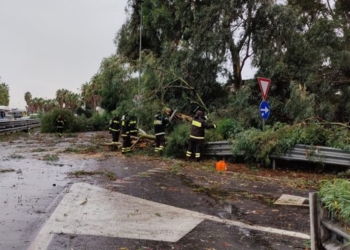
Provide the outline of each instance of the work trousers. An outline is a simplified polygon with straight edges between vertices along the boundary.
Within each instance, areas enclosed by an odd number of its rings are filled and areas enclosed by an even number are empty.
[[[155,153],[157,153],[162,154],[164,150],[165,144],[165,135],[163,134],[159,135],[156,135],[156,142]]]
[[[112,131],[112,141],[114,142],[118,142],[119,140],[119,136],[120,132]]]
[[[131,139],[129,135],[122,135],[122,153],[126,153],[131,152]]]
[[[61,126],[57,126],[56,129],[57,133],[61,134],[62,132],[63,134],[63,128],[65,127]]]
[[[204,143],[204,139],[198,139],[190,138],[189,140],[189,144],[188,149],[186,153],[186,157],[188,158],[192,158],[191,157],[194,152],[195,158],[198,161],[200,161],[201,157],[201,153],[203,148]]]

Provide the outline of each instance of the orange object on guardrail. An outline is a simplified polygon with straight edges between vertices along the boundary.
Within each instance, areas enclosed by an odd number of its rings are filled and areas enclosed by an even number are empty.
[[[221,160],[217,162],[216,165],[216,170],[219,171],[226,171],[227,169],[227,165],[225,161],[223,160]]]

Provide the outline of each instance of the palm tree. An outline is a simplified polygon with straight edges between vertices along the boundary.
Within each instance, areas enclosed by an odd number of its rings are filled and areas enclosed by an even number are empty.
[[[95,74],[92,78],[91,84],[92,102],[92,107],[95,112],[96,108],[99,104],[101,100],[101,95],[100,97],[99,91],[101,88],[100,74]]]
[[[86,82],[86,83],[82,85],[82,98],[85,103],[85,105],[88,105],[95,111],[101,100],[101,95],[100,97],[99,91],[101,88],[101,86],[99,78],[99,74],[95,74],[92,78],[91,82],[90,83]]]
[[[82,84],[81,90],[82,90],[81,94],[82,102],[83,100],[85,106],[89,106],[92,107],[92,90],[91,83],[85,82],[87,83]]]
[[[43,112],[44,110],[44,104],[45,100],[42,98],[38,98],[38,108],[40,112]]]
[[[44,101],[43,108],[45,112],[49,112],[50,111],[57,106],[57,101],[54,99],[45,99]]]
[[[28,91],[27,91],[24,96],[25,101],[27,105],[27,113],[30,113],[32,111],[30,106],[31,104],[32,96],[30,92]]]
[[[64,89],[60,89],[56,91],[56,99],[58,103],[60,109],[61,108],[62,108],[66,106],[65,102],[66,96],[69,92],[68,90]]]
[[[34,111],[35,113],[38,112],[39,106],[39,99],[35,97],[35,98],[32,99],[31,102],[30,106],[33,113]]]
[[[9,91],[9,86],[5,83],[0,83],[0,105],[8,106],[9,104],[9,98],[10,100]]]
[[[32,98],[32,94],[31,93],[27,91],[24,96],[25,101],[28,107],[30,104],[30,102]]]
[[[72,92],[70,91],[68,91],[65,96],[65,108],[67,108],[73,111],[75,111],[78,106],[79,106],[81,102],[80,95]]]

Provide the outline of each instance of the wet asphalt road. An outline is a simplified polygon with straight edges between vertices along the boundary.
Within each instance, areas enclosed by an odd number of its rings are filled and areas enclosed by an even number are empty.
[[[0,159],[0,207],[0,250],[14,249],[17,250],[27,249],[31,241],[42,225],[58,203],[60,199],[60,193],[72,183],[71,179],[67,178],[67,173],[85,168],[90,165],[94,165],[95,160],[77,160],[69,156],[55,160],[50,159],[50,156],[56,155],[57,149],[65,148],[65,143],[60,144],[53,144],[48,148],[47,143],[29,138],[21,139],[8,142],[1,142]]]
[[[184,176],[178,175],[160,161],[155,162],[129,157],[125,158],[118,153],[114,153],[103,159],[88,157],[77,157],[73,154],[63,154],[61,150],[70,147],[74,144],[85,143],[75,139],[59,140],[52,138],[51,144],[30,137],[24,140],[16,140],[10,143],[1,141],[1,156],[0,170],[12,170],[14,171],[0,173],[0,202],[1,206],[0,215],[0,250],[14,249],[18,250],[27,249],[37,238],[38,234],[72,185],[79,182],[87,183],[115,192],[134,197],[199,213],[221,219],[233,219],[229,209],[206,195],[195,191],[195,187]],[[264,249],[295,249],[302,246],[305,240],[277,235],[230,225],[211,220],[205,219],[177,242],[171,242],[141,238],[113,237],[95,234],[54,233],[47,249],[52,250],[59,250],[64,249],[75,250],[98,249],[102,250],[119,249],[127,250],[138,249]],[[67,177],[67,173],[81,170],[96,171],[115,174],[117,180],[113,181],[107,179],[105,175],[97,175],[78,178]],[[58,155],[59,159],[55,162],[49,158],[53,155]],[[165,171],[153,171],[161,168]]]

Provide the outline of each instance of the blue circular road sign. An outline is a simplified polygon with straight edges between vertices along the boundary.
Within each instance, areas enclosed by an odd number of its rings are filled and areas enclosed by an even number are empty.
[[[259,110],[260,114],[263,119],[267,119],[269,117],[270,113],[270,109],[269,105],[267,101],[263,101],[260,103]]]

